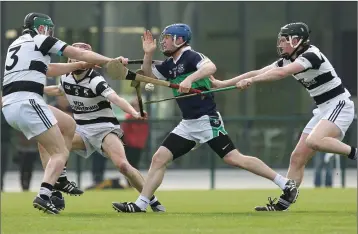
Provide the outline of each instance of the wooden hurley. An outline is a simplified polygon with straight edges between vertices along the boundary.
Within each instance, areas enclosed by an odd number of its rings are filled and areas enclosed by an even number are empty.
[[[171,82],[156,79],[137,73],[134,72],[130,70],[126,67],[118,60],[113,60],[109,62],[108,62],[105,67],[107,73],[110,78],[116,80],[133,80],[141,82],[150,83],[155,84],[153,85],[163,86],[175,89],[179,89],[179,85],[170,83]],[[192,87],[189,91],[189,93],[200,93],[203,91],[196,89],[192,89]]]

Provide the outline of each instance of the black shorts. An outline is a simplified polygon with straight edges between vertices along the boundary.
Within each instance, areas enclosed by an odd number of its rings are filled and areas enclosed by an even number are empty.
[[[189,152],[196,144],[196,142],[191,140],[186,139],[180,136],[173,133],[170,133],[165,139],[162,144],[162,146],[166,147],[173,155],[173,160]],[[220,134],[219,136],[214,138],[207,142],[207,143],[216,154],[222,158],[228,154],[230,152],[235,149],[236,149],[233,143],[228,135],[226,135]]]

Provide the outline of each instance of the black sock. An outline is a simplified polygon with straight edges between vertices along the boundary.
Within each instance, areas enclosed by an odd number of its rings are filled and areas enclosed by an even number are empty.
[[[351,151],[348,156],[348,158],[352,159],[353,160],[357,160],[357,148],[351,146]]]
[[[52,192],[51,192],[53,188],[53,185],[49,184],[50,183],[43,182],[41,185],[40,191],[39,194],[40,198],[44,199],[45,200],[50,200],[50,199]]]

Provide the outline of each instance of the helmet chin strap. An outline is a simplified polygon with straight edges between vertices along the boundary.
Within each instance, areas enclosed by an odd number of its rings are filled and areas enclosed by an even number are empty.
[[[174,45],[177,48],[173,51],[164,51],[163,53],[166,57],[170,57],[174,54],[186,44],[186,41],[181,44],[177,45],[175,41],[176,41],[176,35],[173,37]]]

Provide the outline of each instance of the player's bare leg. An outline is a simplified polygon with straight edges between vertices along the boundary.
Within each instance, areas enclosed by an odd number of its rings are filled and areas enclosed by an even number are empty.
[[[300,138],[294,150],[291,155],[289,168],[288,169],[287,177],[296,181],[298,187],[301,184],[304,176],[304,172],[305,166],[307,163],[312,157],[316,152],[316,151],[308,147],[306,143],[306,138],[307,140],[308,135],[307,133],[303,133]]]
[[[173,155],[166,147],[160,146],[156,153],[154,154],[148,174],[141,193],[136,202],[124,203],[113,203],[116,210],[123,212],[145,212],[146,208],[150,205],[151,201],[150,199],[161,184],[163,180],[166,169],[167,164],[173,160]]]
[[[283,194],[288,202],[293,203],[296,201],[299,192],[297,187],[295,181],[284,177],[274,171],[258,158],[244,155],[239,152],[239,151],[235,149],[228,153],[223,159],[227,164],[245,169],[246,170],[260,176],[268,179],[272,181],[277,185],[283,190]]]
[[[230,165],[234,166],[239,167],[255,174],[273,181],[277,174],[276,172],[266,165],[263,161],[258,158],[241,154],[238,150],[233,150],[230,152],[223,158],[224,162]]]
[[[41,134],[35,137],[35,138],[44,148],[50,155],[50,158],[46,166],[43,179],[39,193],[36,197],[33,202],[34,207],[39,209],[51,214],[58,214],[59,212],[52,203],[50,199],[53,187],[61,173],[65,164],[68,160],[69,152],[65,145],[65,143],[59,128],[57,124]]]
[[[65,202],[64,197],[63,197],[61,192],[54,190],[52,190],[51,199],[51,201],[57,210],[64,210],[65,208]],[[40,143],[38,143],[38,148],[42,165],[44,170],[45,170],[48,162],[50,158],[50,155]],[[64,174],[64,170],[66,169],[63,169],[60,175],[60,176]],[[66,163],[65,166],[64,168],[66,168]]]
[[[61,165],[64,159],[66,160],[63,164],[65,164],[68,158],[69,152],[65,144],[64,139],[57,124],[49,129],[45,132],[35,137],[35,138],[47,153],[48,153],[49,157],[48,163],[46,165],[44,177],[45,182],[52,184],[54,184],[61,173],[57,174],[57,167],[54,165]],[[61,172],[62,170],[64,168],[61,168]]]
[[[55,116],[58,122],[58,127],[59,127],[65,141],[66,146],[69,151],[72,147],[72,142],[74,135],[76,127],[76,124],[72,117],[56,108],[52,106],[48,105],[48,106],[51,110]],[[39,144],[38,144],[41,160],[43,168],[45,168],[49,159],[49,155],[43,147]]]
[[[356,159],[356,148],[350,146],[344,143],[337,139],[341,136],[341,131],[335,124],[330,121],[326,120],[321,120],[312,131],[310,134],[304,133],[301,135],[300,139],[291,155],[291,158],[289,167],[287,177],[295,180],[299,187],[303,179],[305,166],[312,157],[318,151],[350,156],[348,157],[352,159]]]
[[[114,164],[119,170],[128,180],[129,182],[139,193],[142,192],[144,181],[143,177],[138,170],[131,166],[126,157],[124,147],[122,142],[116,134],[110,133],[104,138],[102,146],[104,151],[110,158]],[[156,197],[152,195],[149,202],[153,211],[160,212],[164,212],[165,208],[161,205]],[[113,207],[116,208],[115,203],[112,203]]]
[[[66,147],[70,151],[72,147],[72,142],[76,128],[76,124],[72,117],[65,113],[54,107],[49,105],[49,107],[58,121],[58,127],[59,127],[64,139]],[[82,195],[83,191],[77,187],[75,183],[68,181],[67,176],[67,169],[65,165],[59,178],[54,187],[55,190],[61,191],[67,193],[71,195]],[[43,167],[45,168],[49,159],[49,153],[39,144],[38,146],[41,160]],[[62,209],[64,208],[64,201],[62,195],[59,193],[54,193],[54,199],[60,203],[55,202],[56,207]]]
[[[348,145],[339,140],[342,134],[340,129],[336,124],[326,119],[322,119],[313,129],[307,138],[306,143],[308,147],[314,150],[322,152],[332,153],[349,156],[347,157],[351,159],[357,160],[357,152],[356,148]]]
[[[144,179],[138,170],[132,167],[129,163],[126,157],[124,147],[122,141],[115,134],[111,133],[104,138],[102,145],[103,151],[109,156],[113,163],[119,170],[128,180],[133,187],[139,192],[141,192],[143,187]]]
[[[287,178],[294,180],[297,184],[297,188],[301,184],[303,179],[305,166],[308,161],[315,153],[315,151],[307,146],[306,141],[308,135],[307,133],[303,133],[300,138],[300,139],[291,155],[289,169],[288,168]],[[255,211],[283,211],[287,210],[292,203],[288,201],[284,193],[280,197],[277,203],[275,203],[276,199],[268,198],[269,203],[264,206],[259,206],[255,207]]]
[[[285,196],[290,203],[292,203],[296,201],[299,192],[297,187],[295,181],[284,177],[277,173],[268,166],[262,161],[258,158],[250,156],[244,155],[237,150],[231,140],[229,136],[224,134],[218,134],[220,135],[212,139],[207,142],[208,144],[216,153],[219,156],[224,160],[224,162],[230,165],[241,168],[272,181],[282,189]]]
[[[317,151],[347,155],[350,159],[357,160],[357,149],[344,143],[337,139],[341,137],[341,132],[339,128],[332,122],[327,120],[321,120],[313,129],[310,134],[304,133],[301,135],[300,139],[291,155],[290,163],[287,175],[287,179],[288,178],[295,180],[298,186],[301,184],[304,176],[304,172],[305,166],[312,157]],[[270,201],[270,203],[265,206],[260,206],[255,208],[256,210],[261,211],[268,211],[268,207],[277,207],[277,205]],[[284,195],[281,195],[279,200],[287,206],[286,210],[291,204]]]
[[[63,112],[57,108],[49,105],[48,107],[49,107],[54,114],[58,122],[58,125],[64,138],[67,149],[69,149],[69,151],[72,147],[72,141],[75,133],[76,127],[76,123],[73,118],[69,115]]]
[[[287,177],[296,181],[298,188],[303,181],[305,166],[312,157],[316,152],[316,151],[308,147],[306,140],[309,134],[303,132],[294,150],[291,155],[290,162],[288,170]],[[282,211],[287,210],[291,203],[285,201],[285,197],[283,193],[279,198],[279,202],[284,203],[284,205],[278,203],[275,203],[276,199],[272,200],[271,196],[268,199],[269,203],[264,206],[259,206],[255,207],[255,211]]]
[[[161,184],[163,180],[167,165],[169,163],[173,160],[173,156],[172,154],[166,147],[160,146],[156,153],[154,155],[152,159],[152,160],[146,181],[142,191],[141,195],[145,197],[151,197]]]

